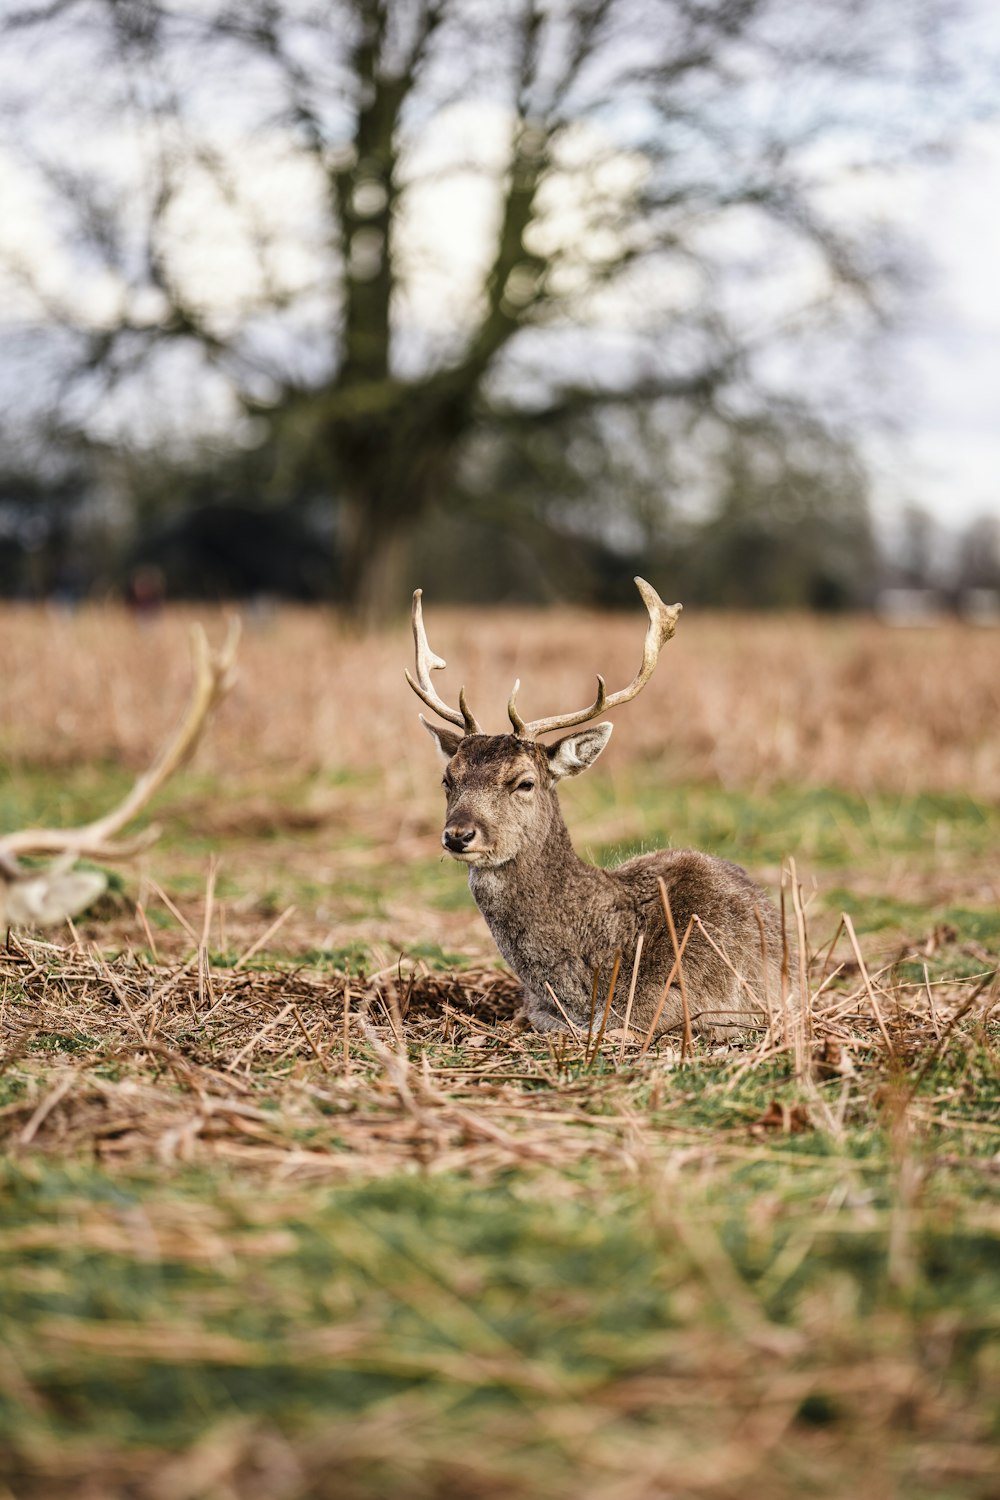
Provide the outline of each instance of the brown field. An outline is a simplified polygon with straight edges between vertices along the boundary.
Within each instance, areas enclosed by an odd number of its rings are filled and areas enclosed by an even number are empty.
[[[171,853],[169,839],[133,868],[163,884],[180,868],[203,886],[211,848],[231,874],[237,861],[245,899],[228,907],[226,938],[245,947],[286,904],[295,906],[281,932],[280,951],[346,946],[357,936],[377,945],[382,963],[422,940],[485,962],[494,958],[489,936],[469,902],[429,911],[422,892],[407,893],[406,866],[435,858],[441,809],[436,758],[416,718],[420,706],[402,677],[413,656],[408,620],[372,639],[357,639],[326,613],[284,608],[248,614],[236,687],[215,716],[190,773],[161,796],[155,815],[169,827],[178,819],[206,843],[196,860]],[[1000,635],[955,623],[924,630],[892,630],[871,619],[685,615],[641,700],[616,714],[616,734],[596,773],[564,789],[568,820],[580,849],[645,840],[650,826],[649,789],[696,784],[755,797],[784,786],[845,789],[862,796],[957,792],[988,803],[1000,799]],[[190,676],[188,630],[196,617],[220,640],[225,620],[210,611],[173,610],[148,624],[115,609],[90,608],[73,615],[8,606],[0,611],[0,763],[16,788],[23,767],[49,772],[53,786],[77,787],[81,767],[142,768],[180,713]],[[511,682],[522,677],[521,712],[541,714],[587,702],[599,669],[612,687],[628,682],[638,663],[645,618],[637,598],[637,610],[607,617],[574,612],[428,611],[430,642],[450,663],[437,685],[454,702],[463,681],[485,727],[501,731]],[[990,852],[971,851],[952,839],[944,817],[926,857],[872,859],[871,847],[860,850],[856,869],[832,873],[827,881],[913,900],[989,899],[998,875]],[[301,902],[296,885],[307,879],[332,889],[353,877],[371,882],[382,869],[384,898]],[[809,884],[814,873],[790,825],[779,850],[763,859],[735,852],[773,887],[788,855]],[[108,801],[85,777],[66,809],[55,795],[48,819],[68,817],[82,798],[92,816]],[[697,831],[682,825],[666,830],[674,843],[697,842]]]
[[[685,615],[641,701],[618,715],[614,762],[656,761],[664,777],[756,789],[786,782],[885,791],[953,790],[986,800],[1000,797],[1000,633],[952,622],[919,630],[893,630],[865,617],[828,621],[807,616],[690,615]],[[393,792],[407,798],[427,785],[429,760],[415,716],[419,706],[402,679],[412,661],[412,642],[406,621],[370,640],[353,637],[326,614],[283,608],[249,614],[240,659],[240,679],[198,757],[204,770],[251,778],[263,769],[301,772],[378,769]],[[141,626],[117,609],[88,608],[72,615],[8,606],[0,608],[0,762],[69,765],[115,756],[134,767],[146,763],[183,698],[188,674],[187,621],[200,617],[213,626],[212,611],[174,611]],[[507,727],[505,705],[515,675],[524,683],[519,704],[526,717],[589,702],[598,670],[615,686],[628,682],[638,663],[645,619],[638,600],[636,610],[606,617],[573,612],[427,610],[430,642],[450,663],[436,685],[453,702],[463,681],[485,727],[497,733]]]

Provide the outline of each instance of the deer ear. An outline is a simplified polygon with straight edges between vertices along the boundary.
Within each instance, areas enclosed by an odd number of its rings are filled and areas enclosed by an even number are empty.
[[[443,763],[447,764],[455,754],[464,735],[431,723],[421,714],[419,718],[421,723],[435,741]]]
[[[605,722],[569,735],[546,748],[550,764],[550,772],[555,780],[577,775],[589,768],[604,749],[612,733],[613,724]]]

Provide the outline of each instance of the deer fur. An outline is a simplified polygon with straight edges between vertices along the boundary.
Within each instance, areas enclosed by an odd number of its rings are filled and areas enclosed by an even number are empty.
[[[683,1027],[685,999],[692,1030],[723,1036],[766,1022],[769,1009],[780,1003],[784,943],[779,915],[770,899],[739,865],[693,850],[673,848],[639,856],[611,869],[596,868],[575,854],[555,790],[560,779],[586,771],[606,746],[614,726],[603,722],[546,745],[512,734],[458,733],[420,718],[443,757],[447,808],[442,844],[452,856],[469,867],[470,889],[501,953],[524,986],[523,1016],[542,1031],[593,1026],[595,980],[598,1019],[602,1014],[617,955],[621,958],[609,1024],[622,1025],[640,934],[643,940],[630,1023],[645,1030],[654,1020],[676,957],[659,885],[662,880],[679,944],[691,926],[682,960],[683,990],[675,977],[658,1016],[657,1033]]]

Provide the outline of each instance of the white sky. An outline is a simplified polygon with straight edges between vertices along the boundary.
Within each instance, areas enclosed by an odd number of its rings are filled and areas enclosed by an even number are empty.
[[[969,129],[952,161],[918,173],[901,211],[902,224],[925,265],[925,285],[913,299],[907,330],[897,341],[897,352],[890,365],[896,384],[888,404],[898,412],[899,436],[889,445],[880,445],[880,500],[886,508],[911,499],[923,504],[944,521],[962,521],[985,511],[1000,516],[1000,124]]]

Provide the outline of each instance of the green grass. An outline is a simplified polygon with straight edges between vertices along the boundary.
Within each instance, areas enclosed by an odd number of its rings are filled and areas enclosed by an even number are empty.
[[[638,805],[645,825],[641,845],[609,846],[607,852],[612,858],[664,843],[684,843],[749,863],[781,862],[791,851],[803,862],[834,865],[895,853],[959,848],[968,853],[994,850],[1000,825],[1000,809],[963,796],[922,793],[911,796],[873,794],[865,796],[838,789],[784,787],[753,794],[706,785],[661,786],[647,774],[596,784],[591,793],[590,809]]]
[[[859,932],[916,933],[942,923],[956,927],[960,941],[997,946],[1000,929],[1000,889],[994,855],[1000,844],[1000,807],[953,794],[860,794],[837,789],[784,787],[752,793],[709,785],[666,785],[647,767],[613,776],[598,772],[567,787],[562,796],[568,824],[581,854],[605,866],[660,846],[696,847],[742,864],[773,884],[782,865],[793,855],[800,880],[817,885],[816,911],[849,911]],[[153,808],[151,818],[170,814],[155,856],[177,894],[195,897],[203,890],[207,858],[221,846],[226,852],[217,887],[220,899],[239,898],[250,878],[240,867],[243,851],[252,851],[265,875],[255,890],[256,907],[263,916],[276,915],[290,902],[305,910],[336,904],[359,919],[388,916],[400,901],[447,913],[473,910],[464,875],[439,852],[436,832],[428,833],[424,857],[399,860],[392,849],[393,825],[387,822],[382,843],[351,823],[351,807],[377,805],[382,794],[369,778],[283,778],[262,789],[249,786],[219,788],[203,777],[184,775],[173,782],[165,807]],[[119,769],[100,764],[58,774],[22,766],[0,783],[0,828],[44,822],[70,824],[95,816],[122,795],[129,782]],[[347,784],[355,794],[330,824],[282,831],[261,826],[259,817],[241,834],[239,808],[262,797],[279,811],[303,809],[327,788]],[[936,887],[969,868],[982,870],[976,901],[943,899]],[[230,808],[236,822],[224,835],[208,836],[198,827],[198,807]],[[610,822],[638,830],[622,838],[592,837]],[[916,895],[899,893],[901,871]],[[359,959],[354,940],[338,949]],[[310,860],[322,865],[322,879],[309,872]],[[297,851],[294,863],[284,857],[290,847]]]

